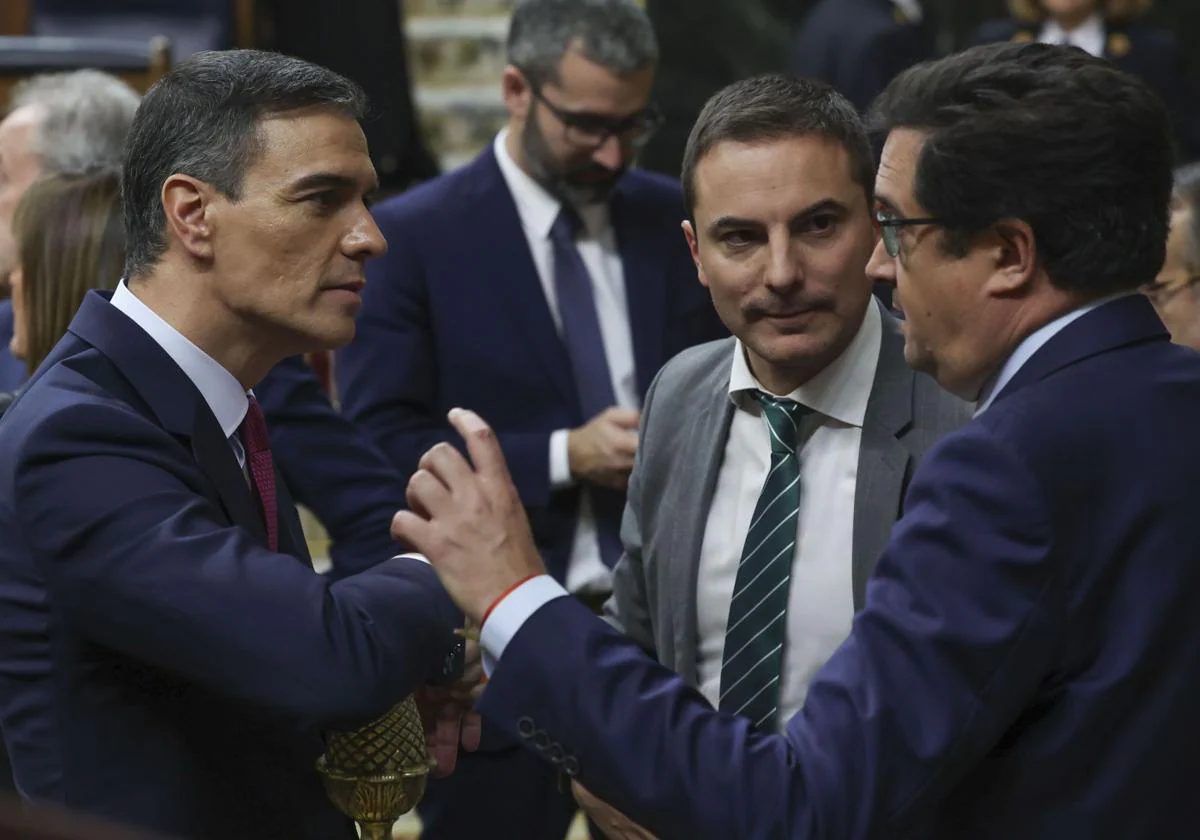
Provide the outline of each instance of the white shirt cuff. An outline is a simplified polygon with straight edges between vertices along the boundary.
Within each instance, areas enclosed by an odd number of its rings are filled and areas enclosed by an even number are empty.
[[[560,490],[572,486],[574,481],[570,471],[569,450],[569,429],[560,429],[551,434],[549,444],[550,483],[553,490]]]
[[[507,645],[531,616],[547,602],[570,594],[549,575],[540,575],[523,583],[502,599],[492,610],[481,630],[480,642],[483,666],[487,675],[491,676]]]
[[[391,559],[395,560],[405,558],[415,559],[428,565],[430,564],[427,558],[421,554],[413,552],[409,553],[405,553],[393,556]]]

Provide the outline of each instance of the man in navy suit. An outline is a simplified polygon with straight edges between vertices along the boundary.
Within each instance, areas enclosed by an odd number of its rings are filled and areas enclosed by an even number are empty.
[[[377,182],[360,126],[364,100],[355,85],[325,69],[273,53],[207,53],[184,63],[146,94],[130,130],[123,173],[127,276],[113,293],[90,293],[64,337],[0,423],[0,720],[21,794],[179,837],[354,837],[353,827],[327,800],[315,769],[324,731],[364,723],[432,679],[441,678],[459,617],[428,566],[410,557],[395,558],[334,582],[314,572],[286,485],[274,464],[261,407],[250,389],[284,358],[348,342],[361,301],[364,261],[387,247],[363,200]],[[457,744],[434,743],[444,771],[453,765]],[[427,710],[458,718],[455,703]]]
[[[512,118],[493,144],[468,166],[377,206],[376,219],[392,245],[387,258],[367,263],[368,282],[356,337],[339,355],[337,368],[345,412],[373,435],[402,473],[411,474],[425,449],[456,437],[444,417],[449,408],[463,404],[487,413],[497,429],[546,565],[557,580],[595,610],[610,592],[610,570],[620,555],[619,523],[635,449],[641,400],[658,368],[676,352],[725,332],[698,281],[679,227],[685,211],[678,183],[629,168],[634,155],[659,122],[649,98],[657,54],[656,38],[645,14],[632,0],[530,0],[517,6],[512,19],[502,93]],[[551,768],[504,739],[465,759],[458,774],[431,787],[422,807],[425,838],[504,835],[561,840],[575,807]]]
[[[489,428],[470,411],[453,415],[471,448],[475,470],[449,445],[431,450],[409,486],[412,511],[399,514],[395,533],[425,551],[454,598],[481,626],[482,646],[495,665],[480,711],[557,759],[566,773],[660,838],[1086,838],[1119,840],[1192,836],[1200,738],[1194,700],[1200,692],[1200,520],[1195,479],[1200,472],[1200,355],[1173,344],[1139,287],[1154,278],[1164,257],[1171,186],[1171,126],[1163,103],[1142,82],[1079,50],[1006,44],[978,48],[907,72],[891,85],[878,106],[879,126],[889,132],[876,185],[876,215],[882,234],[868,271],[897,285],[909,362],[978,407],[975,419],[931,449],[920,465],[849,637],[811,683],[805,704],[779,736],[711,708],[704,699],[566,596],[542,569]]]
[[[25,378],[25,366],[11,354],[9,347],[13,332],[13,311],[10,299],[0,300],[0,394],[14,391]]]

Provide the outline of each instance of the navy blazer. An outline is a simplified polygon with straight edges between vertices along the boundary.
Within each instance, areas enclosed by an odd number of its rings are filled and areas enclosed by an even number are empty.
[[[809,12],[788,50],[787,68],[793,75],[828,82],[850,100],[860,112],[865,112],[896,75],[911,66],[934,56],[936,30],[927,8],[920,22],[907,19],[890,0],[822,0]]]
[[[5,299],[0,301],[0,393],[15,391],[25,379],[27,372],[24,363],[14,357],[11,353],[9,347],[13,333],[14,323],[14,318],[11,300]]]
[[[413,473],[421,456],[437,442],[462,443],[445,418],[452,407],[471,407],[493,424],[550,570],[561,579],[569,556],[578,506],[578,489],[551,492],[548,442],[553,431],[584,424],[566,351],[555,326],[516,208],[491,146],[467,166],[375,206],[375,218],[390,245],[387,256],[367,263],[367,283],[355,339],[337,355],[337,373],[343,410],[373,436],[402,473]],[[642,396],[662,363],[684,348],[725,334],[706,292],[698,282],[680,225],[685,213],[678,184],[660,175],[633,170],[622,179],[611,201],[612,218],[624,271],[638,389]]]
[[[458,615],[427,565],[399,558],[334,583],[314,572],[284,483],[278,475],[280,551],[266,549],[266,530],[231,446],[199,391],[159,346],[99,292],[86,297],[68,332],[0,423],[0,722],[21,794],[183,838],[353,838],[352,826],[330,805],[314,768],[325,729],[358,724],[384,711],[440,669]]]
[[[1121,69],[1142,79],[1161,96],[1170,112],[1175,129],[1177,149],[1182,162],[1200,160],[1200,88],[1188,71],[1185,54],[1174,34],[1169,30],[1137,22],[1119,23],[1113,22],[1106,25],[1106,40],[1104,57]],[[1014,41],[1036,41],[1041,27],[1012,20],[997,20],[984,23],[971,39],[970,45]]]
[[[357,572],[394,555],[400,550],[390,536],[390,523],[396,512],[406,506],[405,491],[408,477],[400,474],[372,440],[369,435],[334,409],[310,366],[299,355],[277,364],[253,390],[267,419],[273,456],[294,500],[312,511],[329,534],[333,576],[340,577]]]
[[[920,464],[849,637],[813,680],[804,706],[781,736],[752,733],[749,721],[713,711],[704,699],[569,597],[553,600],[538,610],[507,645],[481,703],[481,712],[536,745],[599,796],[666,840],[932,838],[1117,839],[1195,836],[1195,778],[1200,769],[1200,515],[1200,435],[1200,354],[1173,344],[1147,300],[1133,296],[1105,304],[1070,324],[1030,358],[989,409],[936,445]]]

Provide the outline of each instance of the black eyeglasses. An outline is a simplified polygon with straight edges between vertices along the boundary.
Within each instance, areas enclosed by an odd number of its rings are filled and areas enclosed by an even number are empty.
[[[883,210],[875,212],[875,221],[880,230],[887,254],[894,258],[898,257],[901,250],[900,229],[906,227],[930,225],[942,225],[941,221],[935,218],[902,218]]]
[[[616,136],[622,142],[640,150],[663,123],[663,116],[653,105],[641,112],[620,120],[615,120],[600,115],[567,111],[548,101],[537,86],[530,85],[534,98],[541,102],[564,127],[565,139],[573,145],[598,149],[606,143],[610,137]]]

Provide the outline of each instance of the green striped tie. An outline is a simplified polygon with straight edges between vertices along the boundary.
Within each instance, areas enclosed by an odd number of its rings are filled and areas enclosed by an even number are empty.
[[[719,709],[749,718],[759,730],[769,731],[776,727],[791,567],[794,559],[801,487],[798,448],[801,421],[810,410],[794,401],[779,399],[758,391],[752,394],[760,404],[770,433],[771,457],[769,471],[758,500],[743,550],[730,606],[721,673]]]

